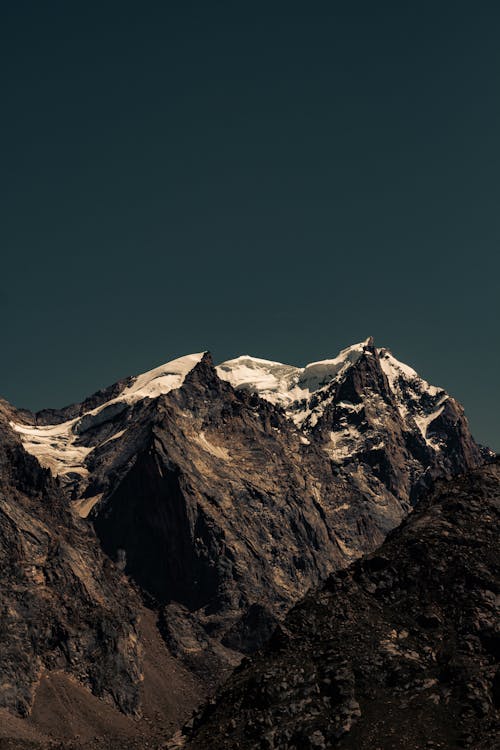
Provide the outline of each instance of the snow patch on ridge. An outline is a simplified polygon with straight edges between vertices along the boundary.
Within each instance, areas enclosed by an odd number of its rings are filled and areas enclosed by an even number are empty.
[[[431,385],[419,376],[417,372],[407,365],[399,361],[386,349],[380,349],[379,353],[381,366],[387,378],[399,411],[404,420],[412,417],[426,443],[435,450],[439,450],[439,446],[432,440],[427,437],[427,430],[430,424],[442,413],[445,403],[449,397],[443,389]],[[424,407],[424,402],[428,403]]]
[[[54,425],[39,425],[11,422],[11,427],[19,434],[25,450],[35,456],[41,465],[51,470],[54,475],[65,476],[78,475],[85,478],[89,473],[85,465],[86,457],[96,446],[88,447],[76,444],[80,436],[88,430],[111,420],[136,402],[146,398],[153,399],[181,386],[186,376],[203,358],[204,352],[181,357],[138,376],[117,396],[96,408],[65,422]]]
[[[74,419],[67,422],[55,425],[41,426],[35,426],[10,422],[10,426],[19,434],[25,450],[35,456],[43,467],[49,468],[54,475],[66,475],[75,474],[83,477],[87,476],[88,472],[84,465],[85,459],[92,448],[75,445],[76,436],[71,430],[78,420]]]
[[[431,439],[427,437],[427,431],[430,424],[436,419],[440,416],[444,409],[444,404],[440,405],[438,409],[424,416],[415,416],[414,418],[421,433],[428,445],[434,448],[436,447]]]
[[[116,400],[125,401],[130,404],[145,398],[155,398],[180,387],[189,373],[201,360],[206,352],[204,352],[184,356],[162,365],[154,369],[136,377],[132,383],[124,390]]]
[[[255,358],[248,355],[243,355],[234,359],[221,363],[216,369],[219,377],[229,382],[233,387],[256,392],[263,398],[274,403],[287,404],[296,399],[303,397],[303,393],[297,386],[301,368],[263,359]]]
[[[277,362],[244,355],[222,363],[216,369],[219,377],[229,382],[234,388],[247,390],[258,393],[261,398],[284,407],[297,426],[301,426],[313,411],[308,405],[311,396],[329,385],[347,371],[362,355],[366,348],[372,345],[372,339],[368,338],[364,341],[344,349],[334,358],[310,363],[302,368]]]
[[[398,390],[398,382],[401,377],[407,381],[416,381],[431,395],[435,395],[443,391],[442,389],[431,385],[426,381],[420,377],[416,371],[407,365],[399,361],[386,349],[380,349],[379,352],[381,366],[388,380],[392,390]]]

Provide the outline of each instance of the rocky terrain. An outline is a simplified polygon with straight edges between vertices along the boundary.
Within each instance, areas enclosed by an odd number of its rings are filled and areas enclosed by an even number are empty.
[[[107,554],[121,565],[160,610],[162,633],[172,651],[205,678],[235,665],[241,656],[264,641],[273,622],[334,569],[375,548],[437,477],[449,476],[480,464],[483,455],[471,436],[461,407],[441,389],[429,385],[370,339],[341,352],[336,358],[297,368],[243,356],[214,368],[209,354],[189,355],[136,378],[129,378],[79,404],[60,411],[14,412],[11,421],[27,449],[58,476],[74,509],[91,520]],[[250,637],[244,621],[255,618]]]
[[[155,733],[143,728],[144,736],[160,736],[228,675],[245,654],[251,654],[265,643],[289,609],[335,570],[374,550],[436,482],[479,466],[490,454],[473,442],[460,404],[368,339],[341,352],[336,358],[298,368],[244,356],[215,367],[209,354],[188,355],[136,377],[127,378],[74,406],[32,414],[1,401],[2,502],[5,509],[0,528],[6,572],[2,586],[3,628],[8,679],[0,686],[0,704],[22,716],[43,714],[36,704],[45,695],[60,696],[59,681],[46,688],[55,673],[74,680],[73,687],[130,716],[151,716],[151,700],[157,713]],[[128,724],[124,736],[135,734]],[[97,709],[85,707],[87,717]]]
[[[500,517],[500,461],[438,486],[376,552],[331,575],[323,588],[307,596],[275,631],[268,646],[242,663],[232,678],[185,729],[190,750],[300,750],[328,748],[398,750],[465,748],[488,750],[500,747],[500,550],[498,532]]]
[[[129,737],[159,733],[166,736],[203,694],[201,687],[175,663],[157,632],[155,616],[143,607],[140,597],[123,573],[103,553],[91,528],[73,515],[57,482],[22,446],[0,410],[0,559],[1,571],[0,604],[0,746],[16,748],[44,745],[50,736],[94,737],[96,731]],[[161,711],[161,720],[152,728],[152,716]]]
[[[2,676],[1,706],[17,710],[22,715],[29,713],[42,670],[62,669],[75,676],[97,694],[112,700],[126,713],[137,712],[139,700],[140,655],[138,645],[136,603],[121,575],[105,558],[88,529],[75,522],[49,471],[42,469],[36,460],[24,451],[7,425],[0,423],[2,450],[0,454],[0,547],[2,578],[1,660]]]

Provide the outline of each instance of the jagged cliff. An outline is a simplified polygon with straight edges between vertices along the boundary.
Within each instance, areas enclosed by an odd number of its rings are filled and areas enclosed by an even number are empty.
[[[341,352],[336,358],[298,368],[243,356],[215,367],[209,354],[188,355],[136,377],[127,378],[73,406],[31,414],[2,402],[0,422],[0,551],[3,566],[1,635],[0,746],[4,736],[3,711],[8,712],[7,747],[29,747],[27,727],[36,728],[38,747],[57,736],[65,747],[93,747],[93,725],[109,747],[140,747],[146,740],[159,748],[174,726],[247,655],[263,645],[292,606],[333,573],[375,549],[439,480],[474,468],[490,455],[472,439],[461,407],[441,389],[429,385],[412,370],[368,339]],[[30,717],[12,734],[14,714]]]
[[[500,744],[500,636],[499,625],[500,559],[498,531],[500,518],[500,462],[439,485],[391,535],[380,549],[344,570],[331,575],[323,588],[308,595],[276,630],[268,646],[252,659],[247,659],[209,705],[185,729],[191,750],[261,750],[354,749],[412,750],[463,747],[479,750],[492,750]]]
[[[341,352],[336,358],[297,368],[243,356],[214,368],[209,354],[189,355],[138,377],[126,379],[78,405],[35,415],[11,410],[11,421],[27,449],[57,474],[74,509],[90,518],[105,551],[136,581],[159,612],[160,629],[171,650],[210,684],[266,639],[274,624],[291,606],[333,571],[378,546],[438,477],[447,477],[480,464],[483,455],[471,436],[461,407],[446,392],[427,383],[368,339]]]
[[[26,451],[6,420],[6,408],[0,405],[0,748],[52,748],[92,747],[96,735],[108,748],[143,747],[145,741],[161,743],[204,696],[203,687],[174,660],[156,628],[157,614],[144,608],[140,595],[123,572],[103,553],[92,527],[73,513],[59,482]]]
[[[92,531],[73,518],[65,499],[48,470],[41,468],[35,458],[24,451],[17,437],[0,414],[0,560],[2,575],[0,594],[1,619],[0,636],[0,661],[1,675],[0,706],[27,715],[30,711],[41,676],[47,671],[61,670],[71,675],[97,695],[113,703],[126,713],[133,714],[139,712],[139,690],[142,673],[142,655],[138,640],[138,599],[123,576],[103,554]]]

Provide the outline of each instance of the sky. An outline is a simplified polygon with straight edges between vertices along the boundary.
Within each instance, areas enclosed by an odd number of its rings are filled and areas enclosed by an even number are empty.
[[[1,396],[16,405],[34,409],[71,403],[124,376],[137,373],[186,353],[210,349],[217,362],[243,353],[298,365],[335,355],[341,348],[372,335],[431,382],[444,387],[463,403],[476,439],[500,450],[499,404],[500,76],[500,4],[493,2],[272,2],[128,2],[31,2],[4,3],[0,12],[0,234]]]

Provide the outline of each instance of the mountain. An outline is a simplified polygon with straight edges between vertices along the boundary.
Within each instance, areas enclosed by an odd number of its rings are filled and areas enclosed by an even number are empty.
[[[46,747],[52,737],[64,738],[63,748],[69,748],[75,736],[84,742],[98,734],[108,738],[106,747],[122,748],[124,740],[136,737],[141,748],[145,737],[168,735],[204,695],[202,687],[175,662],[158,633],[154,616],[142,604],[140,596],[120,569],[105,556],[91,527],[72,513],[56,479],[24,450],[18,436],[9,426],[4,408],[0,405],[0,564],[1,568],[0,611],[0,748]]]
[[[118,383],[71,407],[33,414],[4,405],[12,427],[29,453],[55,474],[69,506],[91,522],[105,552],[138,584],[147,603],[157,611],[160,631],[171,652],[211,688],[238,663],[242,655],[260,647],[289,608],[332,572],[377,547],[439,477],[450,477],[479,465],[485,457],[471,436],[461,406],[443,390],[430,385],[370,339],[343,350],[336,358],[298,368],[244,356],[215,367],[208,353],[190,355]]]
[[[437,475],[473,465],[479,460],[478,449],[471,437],[460,405],[442,389],[430,385],[411,368],[395,359],[387,349],[376,349],[372,337],[342,351],[335,359],[312,363],[303,368],[296,368],[243,356],[217,367],[219,375],[237,387],[255,392],[263,398],[284,408],[287,415],[308,438],[321,446],[326,454],[358,476],[357,481],[363,486],[365,479],[369,486],[374,476],[404,503],[409,498],[413,500]],[[380,486],[376,489],[384,495],[386,490]]]
[[[22,716],[29,712],[42,669],[65,669],[100,695],[111,699],[125,712],[134,713],[139,706],[138,681],[140,673],[137,631],[133,597],[114,566],[109,565],[92,535],[81,525],[75,523],[49,472],[41,468],[37,461],[25,452],[4,422],[0,422],[1,435],[0,472],[0,547],[2,574],[2,674],[9,677],[0,694],[0,706],[17,709]],[[110,643],[117,644],[116,652],[110,649]]]
[[[500,632],[499,628],[500,556],[498,530],[500,519],[500,461],[446,482],[440,482],[376,552],[331,575],[323,587],[311,593],[292,610],[273,635],[268,645],[252,658],[246,658],[229,681],[185,729],[189,750],[261,750],[318,750],[337,747],[346,750],[420,750],[424,748],[470,748],[474,750],[492,750],[500,746]]]

